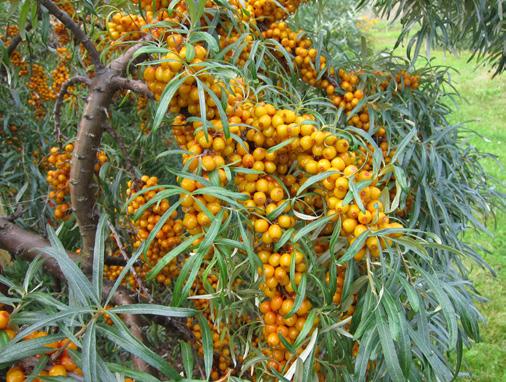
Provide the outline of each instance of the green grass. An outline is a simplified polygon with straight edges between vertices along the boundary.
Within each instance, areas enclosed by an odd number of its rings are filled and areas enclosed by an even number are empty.
[[[501,165],[506,165],[506,74],[492,78],[490,68],[478,67],[475,62],[468,63],[469,52],[463,52],[458,56],[436,50],[430,53],[434,64],[451,66],[457,70],[451,79],[463,98],[462,102],[452,115],[452,122],[468,121],[467,127],[484,137],[470,134],[468,140],[482,151],[494,154],[499,158],[499,163],[489,159],[483,162],[489,173],[505,184],[506,174]],[[490,301],[485,304],[481,304],[480,308],[487,320],[482,326],[482,342],[476,344],[465,352],[462,372],[468,374],[460,380],[465,381],[496,382],[506,381],[506,215],[505,211],[498,211],[496,225],[490,224],[490,228],[494,235],[492,239],[486,235],[469,234],[469,240],[475,240],[492,252],[483,256],[498,274],[496,278],[491,277],[490,273],[474,266],[471,277],[480,293]],[[393,47],[399,32],[399,27],[389,25],[385,22],[380,22],[368,32],[375,50],[389,49]],[[405,54],[405,47],[398,47],[396,53],[400,55]]]

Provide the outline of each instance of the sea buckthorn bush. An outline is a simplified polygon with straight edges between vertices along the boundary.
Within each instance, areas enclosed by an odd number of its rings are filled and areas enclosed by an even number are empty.
[[[469,227],[482,230],[501,198],[479,162],[482,154],[461,140],[458,127],[449,123],[451,84],[447,68],[413,63],[401,57],[371,53],[359,28],[353,2],[275,0],[215,1],[114,1],[98,6],[67,1],[29,0],[7,12],[7,6],[0,6],[3,47],[18,41],[12,52],[5,50],[1,75],[1,142],[0,216],[0,248],[10,249],[10,260],[0,266],[0,349],[0,373],[8,381],[36,381],[57,376],[86,381],[144,381],[181,380],[244,381],[453,380],[460,365],[463,347],[479,339],[478,295],[467,278],[470,260],[487,267],[464,234]]]

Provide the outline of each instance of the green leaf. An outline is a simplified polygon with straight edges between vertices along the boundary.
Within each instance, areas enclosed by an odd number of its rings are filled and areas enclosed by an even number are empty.
[[[294,236],[292,241],[295,243],[299,241],[302,238],[306,236],[310,233],[318,229],[321,229],[325,225],[332,219],[335,217],[333,216],[326,216],[321,218],[310,223],[304,227],[299,230]]]
[[[105,240],[106,226],[108,219],[106,214],[102,213],[100,217],[99,222],[97,226],[93,256],[93,264],[92,283],[96,295],[98,300],[100,300],[102,295],[103,287],[103,272],[104,268],[105,246]]]
[[[192,347],[186,342],[182,342],[181,345],[181,351],[183,366],[185,370],[185,374],[187,378],[193,378],[194,359]]]
[[[109,311],[119,314],[132,314],[155,315],[169,317],[190,317],[196,314],[196,310],[188,308],[170,307],[162,305],[154,304],[133,304],[129,305],[123,305],[119,306],[109,309]]]
[[[206,379],[209,380],[212,370],[214,350],[213,349],[213,340],[211,332],[206,318],[201,314],[197,316],[202,335],[202,345],[204,356],[204,363],[206,375]]]
[[[129,369],[123,365],[114,363],[107,363],[106,365],[109,370],[115,373],[120,373],[126,376],[142,382],[160,382],[159,379],[147,373]]]
[[[66,338],[62,335],[58,334],[59,335],[51,335],[47,336],[20,342],[11,341],[7,347],[3,348],[0,354],[0,364],[14,363],[15,361],[36,355],[52,352],[54,349],[44,346],[56,342]]]
[[[114,328],[104,325],[97,326],[100,333],[126,351],[140,358],[153,367],[158,370],[166,376],[175,380],[180,380],[181,378],[178,372],[166,362],[164,358],[154,352],[132,335],[121,319],[120,319],[114,314],[109,314],[115,325]]]
[[[294,348],[299,348],[304,342],[311,331],[313,327],[315,318],[316,318],[316,310],[314,309],[312,310],[311,310],[304,324],[302,329],[293,344]]]
[[[155,114],[152,132],[154,135],[160,126],[165,115],[169,105],[172,99],[181,85],[182,85],[186,78],[181,76],[181,73],[168,83],[163,92],[157,109]]]
[[[92,320],[89,325],[84,335],[82,346],[82,369],[84,374],[85,380],[92,381],[98,381],[97,360],[97,354],[96,331],[96,321]]]
[[[405,376],[404,376],[400,366],[399,361],[397,356],[397,352],[390,332],[388,326],[385,322],[382,314],[381,309],[377,309],[375,313],[376,319],[376,325],[378,332],[382,349],[383,356],[384,356],[386,365],[390,378],[394,381],[402,382],[407,380]]]
[[[307,283],[307,275],[305,272],[302,276],[300,283],[296,291],[297,292],[294,304],[291,310],[285,317],[288,318],[292,316],[298,311],[302,304],[305,298]]]
[[[298,190],[296,195],[298,196],[302,194],[302,192],[312,185],[325,179],[332,175],[336,174],[340,174],[342,172],[335,170],[330,170],[310,177],[304,182]]]

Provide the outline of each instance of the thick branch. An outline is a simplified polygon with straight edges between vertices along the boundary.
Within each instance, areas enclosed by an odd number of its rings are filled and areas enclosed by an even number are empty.
[[[21,35],[16,35],[11,41],[7,49],[7,52],[8,56],[11,56],[17,48],[18,45],[22,42],[22,38]]]
[[[4,217],[0,217],[0,248],[9,252],[12,256],[19,257],[28,260],[32,260],[39,256],[45,260],[43,267],[61,282],[66,282],[66,278],[55,259],[46,253],[43,249],[50,247],[50,243],[40,236],[36,234],[23,229],[14,224]],[[134,315],[125,314],[121,316],[133,335],[142,342],[143,340],[142,329],[138,317]],[[133,303],[126,289],[119,287],[112,300],[115,305],[129,305]],[[149,372],[149,366],[141,359],[133,355],[132,360],[137,369],[145,372]],[[105,282],[103,293],[106,297],[112,288],[112,282]],[[79,256],[71,253],[67,254],[75,261],[79,260]]]
[[[144,44],[145,41],[149,41],[151,38],[151,36],[145,36],[145,37],[125,51],[123,54],[111,62],[109,66],[112,70],[122,75],[126,71],[129,64],[132,61],[135,54]]]
[[[129,90],[136,93],[140,94],[150,99],[154,98],[152,93],[144,82],[138,80],[134,80],[122,77],[117,77],[113,79],[112,84],[117,90]]]
[[[93,178],[96,159],[96,153],[99,147],[104,128],[108,123],[108,109],[112,102],[113,95],[118,89],[117,84],[128,84],[140,89],[136,81],[131,81],[121,78],[137,50],[142,47],[143,43],[138,43],[130,48],[122,55],[116,59],[107,67],[97,72],[97,76],[92,80],[88,99],[78,130],[77,139],[75,144],[70,175],[70,191],[72,208],[75,212],[82,239],[82,248],[85,259],[90,265],[92,259],[98,215],[96,208],[96,198],[97,186]],[[86,265],[84,269],[90,269]]]
[[[0,248],[5,250],[15,257],[20,257],[27,260],[32,260],[39,256],[45,260],[44,266],[47,271],[59,280],[65,280],[65,277],[56,260],[44,251],[43,249],[50,246],[49,242],[45,239],[38,235],[29,231],[25,230],[14,224],[8,218],[0,217]],[[69,255],[75,262],[79,262],[79,256],[69,253]]]
[[[63,105],[64,98],[68,91],[68,88],[78,83],[83,83],[90,87],[92,81],[88,77],[82,76],[76,76],[71,78],[64,83],[63,84],[58,95],[55,103],[54,112],[55,122],[54,120],[55,127],[55,131],[57,135],[57,140],[60,141],[61,131],[61,109]]]
[[[60,9],[53,1],[49,0],[38,0],[48,10],[50,14],[54,15],[58,20],[64,24],[66,28],[70,30],[78,41],[84,46],[90,56],[92,62],[97,70],[103,67],[100,61],[100,56],[97,50],[94,45],[86,34],[74,20],[65,12]]]
[[[70,176],[70,192],[72,207],[76,215],[82,239],[82,251],[87,265],[91,263],[95,239],[96,226],[98,222],[98,215],[96,209],[96,194],[98,190],[97,186],[93,179],[96,160],[96,153],[99,147],[103,131],[103,126],[107,123],[108,115],[107,111],[112,101],[114,90],[110,84],[114,75],[111,71],[106,69],[95,77],[92,81],[88,98],[79,126],[73,154]]]

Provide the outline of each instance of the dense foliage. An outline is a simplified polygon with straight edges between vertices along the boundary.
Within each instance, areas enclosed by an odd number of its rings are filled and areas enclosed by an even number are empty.
[[[43,380],[49,375],[94,381],[207,380],[433,380],[452,381],[459,371],[463,348],[478,340],[481,316],[475,304],[480,298],[467,276],[471,262],[487,267],[474,244],[464,241],[468,229],[484,231],[502,197],[479,162],[484,155],[462,140],[463,126],[448,123],[452,100],[457,98],[449,80],[449,69],[367,50],[366,38],[356,25],[356,12],[351,1],[183,1],[147,0],[113,2],[28,1],[1,4],[2,28],[0,183],[0,247],[10,251],[2,265],[0,305],[0,369],[8,381]],[[406,9],[401,16],[415,21],[418,13]],[[377,5],[388,11],[393,2]]]

